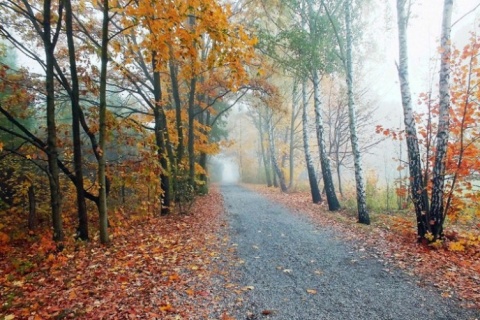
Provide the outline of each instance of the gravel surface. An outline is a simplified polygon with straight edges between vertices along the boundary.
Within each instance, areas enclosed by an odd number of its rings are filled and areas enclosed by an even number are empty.
[[[241,286],[246,290],[243,306],[229,313],[237,319],[339,319],[480,319],[480,312],[459,308],[452,299],[443,298],[432,288],[428,289],[419,287],[415,284],[415,279],[395,270],[387,270],[377,261],[370,258],[364,251],[356,250],[349,244],[341,240],[330,230],[313,226],[306,220],[292,214],[285,207],[275,204],[255,193],[237,185],[225,185],[220,188],[224,199],[230,230],[231,245],[236,247],[236,253],[241,262],[235,271]]]

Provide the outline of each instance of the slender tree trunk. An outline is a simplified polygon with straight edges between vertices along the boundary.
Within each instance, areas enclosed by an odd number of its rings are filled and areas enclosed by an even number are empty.
[[[109,242],[108,229],[108,217],[106,175],[106,151],[105,153],[107,127],[106,129],[106,111],[107,103],[106,99],[107,77],[108,55],[108,51],[109,37],[108,33],[109,19],[109,0],[103,0],[102,46],[101,49],[101,62],[100,85],[99,123],[99,150],[98,171],[99,193],[99,216],[100,240],[103,245]]]
[[[297,114],[297,109],[299,97],[298,92],[298,83],[295,81],[293,88],[292,97],[292,108],[290,125],[289,152],[289,184],[288,188],[290,189],[293,187],[294,177],[294,155],[295,147],[294,149],[295,131],[295,122]]]
[[[199,178],[200,180],[203,184],[201,188],[203,194],[207,194],[208,192],[208,176],[207,167],[208,157],[206,153],[205,152],[201,152],[200,154],[199,161],[200,166],[204,169],[204,173],[200,174]],[[200,116],[200,120],[201,124],[205,126],[209,125],[210,121],[210,112],[208,111],[204,111]],[[208,132],[204,132],[205,135],[208,136]]]
[[[262,158],[264,164],[264,168],[266,177],[267,187],[272,187],[272,180],[270,174],[270,161],[267,156],[266,153],[264,145],[264,138],[263,125],[262,116],[263,115],[259,114],[259,125],[258,125],[260,137],[260,144],[261,148]]]
[[[72,85],[71,98],[72,124],[74,169],[76,178],[76,185],[75,183],[77,201],[78,223],[77,233],[76,237],[82,240],[88,240],[89,236],[88,231],[88,221],[87,210],[84,192],[83,164],[82,149],[82,142],[80,136],[80,115],[79,92],[79,82],[77,73],[74,38],[73,37],[73,14],[71,4],[71,0],[64,0],[66,15],[65,14],[66,31],[69,54],[70,70]]]
[[[358,219],[358,223],[370,224],[370,220],[366,204],[366,194],[363,174],[362,163],[356,128],[357,125],[356,120],[356,112],[354,103],[353,82],[352,50],[351,4],[351,0],[346,0],[345,5],[346,44],[346,78],[348,93],[349,122],[352,151],[354,156],[355,175],[357,199]]]
[[[47,151],[49,175],[50,197],[51,211],[53,227],[53,239],[56,241],[63,241],[64,237],[61,210],[61,197],[58,160],[57,137],[55,115],[55,100],[54,77],[54,67],[55,61],[54,53],[55,45],[52,41],[51,28],[51,0],[44,0],[44,6],[43,29],[44,27],[43,40],[45,49],[46,61],[46,76],[45,80],[46,86],[46,100],[47,132]]]
[[[278,181],[282,192],[287,192],[287,187],[285,182],[285,178],[283,172],[279,166],[278,161],[276,156],[274,140],[274,133],[272,121],[274,120],[270,117],[271,118],[267,120],[268,132],[269,145],[272,163],[273,164],[273,168],[277,177],[278,177]]]
[[[428,199],[427,192],[422,180],[422,168],[415,121],[412,108],[411,99],[411,93],[409,85],[407,38],[407,31],[408,15],[405,9],[406,0],[397,0],[397,13],[399,36],[399,64],[397,68],[399,77],[406,135],[410,180],[410,186],[411,196],[415,207],[418,239],[423,239],[428,228],[426,212],[428,207]]]
[[[433,235],[435,240],[443,237],[443,224],[445,215],[444,204],[444,185],[446,165],[446,157],[449,134],[450,86],[450,57],[451,47],[450,40],[453,0],[445,0],[444,4],[442,24],[441,49],[441,62],[439,82],[439,108],[438,129],[436,139],[436,149],[435,160],[433,168],[433,183],[429,221],[430,230]]]
[[[195,150],[194,146],[195,140],[194,130],[195,130],[194,126],[195,116],[195,107],[196,77],[193,77],[190,82],[190,92],[188,108],[188,139],[189,173],[189,182],[191,186],[195,188]]]
[[[28,200],[29,204],[28,221],[28,229],[32,231],[35,230],[38,224],[38,219],[36,211],[36,207],[35,190],[33,183],[29,186],[28,191]]]
[[[307,94],[307,86],[305,78],[302,82],[302,108],[303,140],[305,156],[308,175],[310,187],[312,198],[313,203],[321,203],[322,201],[317,181],[314,167],[310,151],[310,148],[308,138],[308,120],[307,107],[308,103]]]
[[[343,197],[342,181],[341,176],[341,166],[340,162],[337,162],[336,168],[337,174],[338,184],[340,195]],[[337,160],[338,158],[338,148],[337,150]]]
[[[335,188],[333,181],[330,164],[330,161],[328,157],[324,135],[324,129],[321,106],[320,81],[318,71],[314,71],[313,77],[314,95],[314,99],[315,117],[317,140],[319,149],[320,157],[321,167],[326,195],[329,208],[330,211],[335,211],[340,209],[340,205],[336,195]]]
[[[171,82],[172,86],[172,93],[174,100],[175,104],[176,124],[177,133],[178,137],[177,153],[176,162],[181,163],[184,154],[184,150],[183,123],[181,115],[182,113],[181,106],[180,91],[178,81],[177,73],[177,69],[172,58],[169,62],[169,66]]]

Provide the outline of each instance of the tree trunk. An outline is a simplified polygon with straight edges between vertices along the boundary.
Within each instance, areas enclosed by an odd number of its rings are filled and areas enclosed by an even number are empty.
[[[28,229],[32,231],[35,230],[38,224],[38,219],[36,211],[36,206],[35,191],[34,186],[35,185],[31,184],[28,189],[28,200],[29,204],[28,219]]]
[[[157,149],[157,154],[161,168],[160,178],[161,192],[160,198],[161,210],[161,215],[165,215],[169,214],[171,205],[170,186],[170,178],[168,172],[168,162],[165,154],[166,148],[165,138],[166,124],[165,116],[162,110],[161,102],[162,96],[160,73],[157,69],[157,63],[156,52],[152,50],[153,83],[153,90],[155,102],[154,109],[154,121],[155,123],[154,128],[155,138]]]
[[[329,208],[330,211],[335,211],[340,209],[340,205],[336,195],[335,188],[333,181],[330,164],[330,161],[327,153],[325,140],[324,137],[324,129],[321,106],[320,89],[320,80],[319,76],[318,71],[314,71],[313,77],[314,95],[315,120],[316,126],[316,131],[319,150],[320,156],[321,167],[326,195]]]
[[[53,239],[56,241],[63,241],[64,237],[61,210],[61,198],[58,161],[57,139],[55,115],[55,100],[54,77],[54,65],[55,61],[54,53],[55,45],[52,41],[51,18],[52,20],[51,9],[51,0],[44,0],[44,7],[43,28],[44,26],[43,40],[45,49],[46,61],[45,71],[46,95],[47,136],[48,163],[49,175],[50,197],[51,210],[53,229]]]
[[[311,156],[309,143],[308,138],[308,120],[307,107],[308,103],[307,94],[307,86],[305,78],[302,83],[302,108],[303,140],[305,156],[308,175],[310,187],[312,198],[313,203],[321,203],[322,201],[317,181],[314,167],[313,162]]]
[[[349,121],[351,144],[354,158],[355,174],[357,199],[358,219],[358,223],[370,224],[370,220],[366,204],[366,196],[362,165],[361,156],[356,129],[357,124],[356,121],[356,112],[354,103],[353,82],[352,50],[351,4],[351,0],[346,0],[345,5],[346,44],[346,78],[348,94]]]
[[[295,126],[295,122],[297,114],[297,107],[299,98],[298,97],[298,84],[296,80],[293,87],[292,98],[292,109],[290,122],[289,155],[289,184],[288,188],[290,189],[293,187],[294,177],[294,154]]]
[[[272,187],[272,180],[270,174],[270,161],[267,156],[266,153],[264,145],[264,136],[263,127],[262,116],[263,115],[259,114],[259,127],[258,125],[260,137],[260,142],[262,157],[264,165],[265,173],[266,177],[267,187]]]
[[[73,14],[71,4],[71,0],[65,0],[65,7],[66,14],[65,18],[67,41],[68,43],[70,70],[72,85],[72,89],[70,97],[71,101],[72,121],[73,149],[74,168],[76,179],[76,185],[75,183],[77,202],[78,220],[78,224],[76,237],[82,240],[88,240],[89,236],[88,231],[88,221],[87,210],[84,192],[83,164],[82,149],[82,143],[80,135],[80,115],[79,92],[79,83],[76,64],[75,48],[73,34]]]
[[[208,178],[207,165],[208,157],[206,153],[205,152],[201,152],[200,154],[199,161],[200,166],[204,169],[204,173],[200,174],[199,179],[202,182],[201,191],[202,194],[207,194],[208,192]],[[203,126],[208,126],[210,122],[210,113],[209,111],[205,111],[199,117],[200,121]],[[208,132],[204,132],[205,135],[208,136]]]
[[[180,91],[178,81],[177,73],[177,68],[175,65],[172,57],[169,62],[169,66],[171,82],[172,86],[172,93],[174,100],[175,104],[176,126],[178,138],[177,155],[176,160],[179,165],[183,159],[184,151],[184,147],[183,126],[181,114],[182,114],[181,106]],[[172,165],[176,167],[174,163]],[[170,54],[173,56],[173,53]],[[172,48],[169,49],[172,50]]]
[[[285,178],[283,172],[279,166],[278,161],[276,156],[274,140],[274,133],[272,121],[273,121],[272,117],[269,117],[271,118],[267,120],[268,132],[269,146],[273,168],[277,177],[278,177],[278,181],[282,192],[287,192],[287,187],[285,182]]]
[[[441,62],[439,82],[439,106],[438,129],[436,139],[436,149],[435,160],[433,168],[433,185],[431,199],[431,205],[428,220],[430,230],[433,235],[435,240],[443,237],[443,224],[445,216],[444,203],[444,186],[446,163],[446,157],[449,134],[449,120],[450,98],[449,88],[450,84],[450,57],[451,47],[450,40],[453,0],[445,0],[444,4],[442,24],[441,49]]]
[[[108,229],[107,195],[106,176],[106,154],[105,150],[107,129],[106,126],[106,109],[107,103],[106,99],[107,79],[108,51],[109,35],[108,36],[109,16],[109,0],[103,0],[102,46],[101,49],[101,62],[100,85],[99,122],[99,149],[98,172],[99,194],[99,217],[100,239],[101,243],[105,244],[109,242]]]
[[[419,240],[424,238],[428,227],[426,213],[428,206],[428,199],[427,192],[422,180],[422,173],[421,160],[418,142],[416,126],[411,103],[411,93],[409,85],[408,62],[407,37],[407,29],[408,15],[405,9],[406,0],[397,0],[397,13],[399,36],[399,64],[397,68],[399,77],[406,135],[410,180],[410,187],[411,195],[415,208],[417,228],[417,236]]]
[[[194,148],[195,140],[195,133],[194,135],[195,130],[194,126],[195,114],[195,105],[196,77],[193,77],[190,82],[190,93],[188,107],[188,148],[189,170],[189,181],[190,185],[196,190],[195,179],[195,146]]]

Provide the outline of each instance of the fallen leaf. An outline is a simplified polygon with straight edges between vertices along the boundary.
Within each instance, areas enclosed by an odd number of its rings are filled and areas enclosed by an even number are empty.
[[[306,291],[311,294],[317,294],[317,290],[313,289],[307,289]]]

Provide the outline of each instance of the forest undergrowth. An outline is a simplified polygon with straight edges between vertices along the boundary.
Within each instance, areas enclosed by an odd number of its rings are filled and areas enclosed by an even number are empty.
[[[112,239],[111,244],[106,246],[100,244],[97,240],[82,242],[67,239],[61,252],[51,239],[51,235],[42,230],[42,237],[31,234],[20,240],[2,245],[0,253],[0,319],[195,319],[209,319],[212,314],[220,315],[216,319],[229,317],[218,300],[220,295],[215,289],[232,291],[236,285],[227,283],[228,275],[224,267],[228,251],[223,246],[227,244],[227,237],[222,231],[225,225],[223,218],[223,201],[218,191],[214,190],[208,195],[197,198],[190,215],[174,215],[163,217],[156,217],[132,213],[126,214],[118,211],[110,218]]]
[[[403,215],[371,213],[373,222],[369,227],[356,222],[356,216],[345,210],[329,213],[326,204],[313,204],[309,192],[281,193],[280,190],[258,185],[245,185],[249,188],[266,196],[273,201],[283,204],[297,214],[306,216],[315,223],[321,226],[337,230],[337,234],[342,238],[352,242],[358,251],[363,251],[367,255],[376,259],[384,265],[384,270],[389,272],[394,268],[399,268],[409,275],[415,277],[418,285],[424,287],[437,288],[443,297],[452,297],[460,300],[461,305],[470,308],[480,308],[480,245],[478,241],[480,234],[478,228],[474,227],[467,232],[445,230],[448,237],[441,246],[437,247],[416,243],[416,232],[413,220]]]

